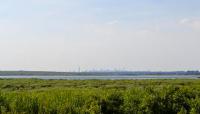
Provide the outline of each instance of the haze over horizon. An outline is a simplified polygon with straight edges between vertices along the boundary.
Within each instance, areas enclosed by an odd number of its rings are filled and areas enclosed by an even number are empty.
[[[178,1],[170,0],[163,1],[155,0],[108,0],[24,0],[8,0],[0,2],[0,70],[28,70],[51,71],[76,71],[80,65],[82,70],[99,69],[124,69],[138,71],[159,71],[196,70],[200,69],[200,21],[200,0],[182,0]]]

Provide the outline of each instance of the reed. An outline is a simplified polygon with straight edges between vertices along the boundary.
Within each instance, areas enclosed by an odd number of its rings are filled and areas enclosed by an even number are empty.
[[[200,80],[116,80],[84,80],[80,81],[64,80],[49,80],[23,79],[21,80],[15,79],[11,80],[0,80],[0,113],[3,114],[178,114],[176,113],[185,114],[200,114]]]

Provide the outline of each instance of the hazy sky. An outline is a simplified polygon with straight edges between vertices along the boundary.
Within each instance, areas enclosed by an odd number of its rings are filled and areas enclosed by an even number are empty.
[[[93,69],[118,69],[141,70],[196,70],[200,69],[200,0],[0,0],[0,70],[46,70],[63,71],[76,70],[80,66],[82,70]]]

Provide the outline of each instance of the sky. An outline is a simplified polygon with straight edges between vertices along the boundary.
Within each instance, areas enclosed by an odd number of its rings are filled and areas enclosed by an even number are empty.
[[[0,70],[33,70],[56,71],[76,71],[79,67],[83,70],[104,70],[109,69],[113,70],[158,71],[193,70],[200,70],[200,0],[0,0]]]

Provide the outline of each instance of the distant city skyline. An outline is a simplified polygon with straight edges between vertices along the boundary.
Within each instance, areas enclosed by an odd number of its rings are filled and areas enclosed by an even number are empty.
[[[163,1],[157,0],[7,0],[5,1],[0,1],[0,70],[4,70],[59,71],[77,71],[95,69],[124,69],[136,71],[164,71],[199,70],[200,68],[200,20],[200,0],[179,0],[181,1],[167,0]]]

